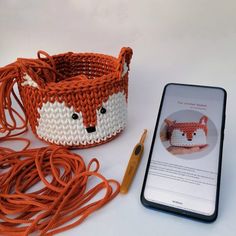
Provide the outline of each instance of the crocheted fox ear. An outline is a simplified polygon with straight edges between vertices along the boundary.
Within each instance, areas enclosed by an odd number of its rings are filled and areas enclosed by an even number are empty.
[[[22,80],[21,86],[30,86],[36,88],[45,88],[46,84],[50,82],[57,82],[57,77],[64,79],[64,76],[57,71],[55,63],[53,57],[51,56],[47,53],[45,51],[39,50],[37,54],[38,55],[38,59],[34,60],[30,60],[25,58],[17,58],[17,62],[22,72],[22,76],[21,80]]]
[[[33,80],[32,79],[26,72],[23,76],[24,81],[21,83],[21,86],[28,86],[32,87],[37,88],[39,87],[37,83]]]
[[[202,116],[199,121],[200,124],[205,125],[207,124],[208,118],[207,116]]]
[[[120,52],[119,54],[118,61],[118,68],[117,70],[121,73],[121,77],[124,77],[129,70],[129,66],[132,56],[133,53],[131,48],[127,47],[123,47]]]
[[[164,121],[167,125],[169,127],[175,124],[175,121],[169,120],[170,119],[165,119]]]

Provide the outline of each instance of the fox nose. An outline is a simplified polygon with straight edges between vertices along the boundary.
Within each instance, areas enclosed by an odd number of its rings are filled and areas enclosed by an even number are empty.
[[[90,127],[87,127],[86,129],[88,133],[91,133],[96,131],[96,127],[94,126]]]
[[[191,137],[189,140],[188,138],[188,141],[192,141]]]

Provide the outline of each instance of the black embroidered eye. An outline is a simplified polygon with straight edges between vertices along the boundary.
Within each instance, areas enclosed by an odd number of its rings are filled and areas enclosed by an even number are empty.
[[[72,119],[74,119],[75,120],[79,118],[78,114],[74,113],[72,115]]]
[[[100,111],[101,114],[105,114],[106,112],[106,110],[103,106],[100,110]]]
[[[195,131],[194,134],[195,135],[196,135]]]
[[[186,134],[182,133],[182,137],[183,136]]]

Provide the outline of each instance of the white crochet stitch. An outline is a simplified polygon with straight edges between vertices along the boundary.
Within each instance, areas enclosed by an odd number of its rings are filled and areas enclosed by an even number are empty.
[[[102,112],[100,107],[96,110],[97,116],[97,124],[94,132],[89,133],[86,129],[83,124],[83,119],[82,112],[76,113],[74,108],[66,106],[64,102],[63,103],[55,102],[54,103],[48,102],[43,104],[42,108],[38,108],[40,118],[38,118],[38,126],[36,127],[36,131],[39,137],[47,141],[60,145],[66,145],[70,146],[77,145],[84,145],[98,143],[104,141],[120,132],[125,128],[127,119],[127,106],[126,97],[124,92],[118,92],[118,93],[111,95],[106,102],[103,102],[102,107],[105,108],[106,112]],[[78,116],[77,119],[73,119],[72,116],[75,112]]]
[[[38,88],[38,84],[34,81],[32,79],[28,74],[25,74],[23,77],[25,81],[20,84],[23,86],[30,86],[36,88]]]
[[[127,73],[129,68],[128,67],[127,63],[125,62],[124,61],[123,68],[122,77]]]

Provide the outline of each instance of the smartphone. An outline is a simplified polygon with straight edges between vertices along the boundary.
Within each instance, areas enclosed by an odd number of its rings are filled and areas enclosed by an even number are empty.
[[[217,219],[220,183],[223,143],[224,135],[226,100],[227,94],[223,88],[215,87],[171,83],[166,85],[164,89],[155,128],[141,194],[141,201],[144,206],[171,212],[191,217],[210,222]]]

